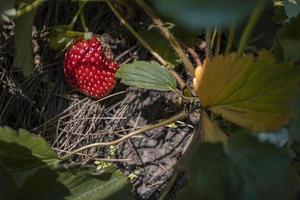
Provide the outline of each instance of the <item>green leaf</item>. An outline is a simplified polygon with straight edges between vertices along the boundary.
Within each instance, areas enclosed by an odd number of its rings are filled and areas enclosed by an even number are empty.
[[[44,139],[38,136],[32,135],[28,132],[20,129],[19,133],[9,128],[0,128],[0,190],[1,198],[5,195],[10,193],[14,188],[15,183],[10,174],[12,172],[13,177],[17,180],[18,190],[11,193],[15,195],[18,200],[32,199],[47,200],[53,199],[60,200],[73,200],[77,199],[84,200],[100,200],[105,199],[109,200],[130,199],[131,188],[126,177],[119,171],[112,167],[106,168],[101,174],[92,174],[94,168],[87,168],[72,166],[65,168],[59,165],[57,156]],[[2,165],[2,161],[6,166]]]
[[[284,0],[284,5],[285,11],[287,15],[289,18],[296,17],[300,12],[300,0]]]
[[[206,27],[225,26],[229,26],[233,23],[239,22],[245,17],[250,14],[255,7],[257,3],[267,2],[266,1],[260,0],[250,0],[245,3],[244,1],[236,0],[213,0],[215,1],[207,0],[165,0],[163,1],[159,0],[155,0],[154,2],[158,11],[174,20],[183,26],[195,31],[201,30]]]
[[[36,13],[36,9],[34,9],[34,10],[20,17],[15,20],[16,25],[15,30],[16,37],[15,48],[14,61],[13,66],[22,69],[23,72],[25,76],[28,76],[32,74],[33,70],[33,58],[32,37],[32,29]]]
[[[21,182],[27,176],[35,172],[37,169],[49,166],[53,166],[57,164],[59,160],[56,154],[42,137],[35,135],[33,135],[28,132],[24,130],[15,131],[7,127],[3,128],[0,127],[0,159],[7,167]]]
[[[0,0],[0,24],[4,22],[5,22],[9,21],[11,16],[15,15],[16,11],[15,7],[14,9],[15,4],[15,0]]]
[[[49,44],[52,49],[61,51],[68,47],[72,42],[76,38],[84,35],[84,33],[79,32],[71,31],[69,26],[63,25],[62,25],[54,27],[50,32],[49,37]]]
[[[26,200],[30,197],[33,199],[46,200],[50,199],[63,200],[124,200],[130,199],[131,188],[126,177],[119,171],[114,168],[108,168],[100,174],[95,175],[91,174],[92,169],[77,167],[72,167],[68,169],[62,169],[51,170],[44,168],[38,171],[32,176],[27,178],[19,192],[17,199]]]
[[[181,63],[180,59],[175,52],[168,41],[157,31],[153,29],[147,30],[140,29],[139,32],[139,33],[146,42],[149,43],[152,48],[168,62],[168,64],[174,68],[175,67]]]
[[[259,142],[257,139],[250,135],[241,133],[235,134],[224,144],[202,144],[197,147],[186,162],[188,166],[188,170],[190,179],[186,188],[181,195],[179,199],[204,199],[217,200],[221,199],[242,200],[262,200],[266,199],[281,200],[291,200],[296,199],[299,187],[296,173],[292,167],[290,158],[287,152],[271,144]]]
[[[300,60],[300,27],[300,14],[295,18],[293,18],[280,29],[277,34],[275,40],[275,49],[278,57],[282,60],[295,62],[299,62]]]
[[[224,57],[219,55],[211,60],[206,60],[204,66],[201,66],[196,69],[196,77],[194,80],[194,86],[197,94],[200,99],[203,106],[227,120],[240,126],[256,132],[267,132],[276,131],[284,125],[288,123],[291,113],[291,103],[299,92],[300,78],[300,68],[289,63],[278,63],[271,53],[264,51],[259,51],[257,58],[250,55],[240,57],[235,54],[231,54]]]
[[[117,72],[116,76],[122,79],[122,83],[129,85],[134,86],[145,89],[149,89],[163,91],[171,91],[175,89],[176,89],[176,80],[170,72],[164,67],[155,62],[151,63],[143,61],[137,61],[130,64],[126,64],[121,66]]]
[[[0,189],[1,199],[10,200],[11,200],[15,199],[14,195],[16,194],[16,185],[11,174],[7,168],[4,165],[0,160]]]
[[[228,138],[228,137],[215,122],[211,119],[210,118],[206,112],[205,111],[202,115],[201,122],[202,120],[202,125],[204,133],[203,137],[203,141],[208,142],[213,142],[213,143],[227,140]]]

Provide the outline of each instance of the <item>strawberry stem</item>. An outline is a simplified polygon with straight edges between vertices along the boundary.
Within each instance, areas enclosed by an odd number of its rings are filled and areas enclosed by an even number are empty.
[[[92,39],[93,33],[91,32],[88,32],[84,33],[84,38],[85,40],[89,40]]]

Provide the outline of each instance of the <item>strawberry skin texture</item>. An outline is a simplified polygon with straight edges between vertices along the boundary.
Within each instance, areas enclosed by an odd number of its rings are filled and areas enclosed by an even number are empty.
[[[117,68],[118,70],[119,65],[107,56],[106,50],[102,47],[100,39],[96,35],[91,37],[93,38],[85,40],[83,37],[78,40],[69,48],[65,54],[64,65],[64,72],[66,80],[73,89],[91,97],[99,99],[109,94],[114,87],[116,83],[116,79],[115,75]]]

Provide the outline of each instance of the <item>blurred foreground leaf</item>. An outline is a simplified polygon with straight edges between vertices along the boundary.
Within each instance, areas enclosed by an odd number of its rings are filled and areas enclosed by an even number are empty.
[[[9,128],[0,128],[0,191],[1,199],[13,199],[12,196],[19,200],[35,199],[44,200],[54,199],[59,200],[71,199],[92,200],[117,200],[130,199],[131,187],[128,182],[126,177],[119,171],[112,167],[107,168],[96,175],[91,174],[96,169],[71,166],[66,168],[67,164],[63,166],[59,165],[59,159],[55,153],[43,138],[39,136],[33,135],[23,129],[17,132]],[[14,188],[16,184],[19,188]]]
[[[42,137],[36,135],[32,135],[28,132],[24,130],[15,131],[7,127],[3,128],[0,127],[0,159],[7,167],[16,177],[20,178],[20,183],[24,177],[29,176],[37,170],[44,167],[52,166],[58,163],[58,158],[56,154]]]
[[[13,200],[15,199],[14,195],[16,194],[16,185],[13,178],[11,173],[8,170],[0,160],[0,194],[2,199],[9,200]]]
[[[19,191],[18,195],[18,199],[22,200],[26,200],[29,196],[33,199],[37,199],[44,200],[48,199],[65,200],[72,200],[76,199],[85,200],[129,200],[131,195],[131,189],[126,177],[119,171],[113,168],[113,167],[105,169],[101,174],[94,175],[90,174],[93,170],[81,167],[72,167],[68,169],[60,169],[50,170],[46,168],[40,170],[30,177],[27,178],[24,184]]]
[[[184,0],[165,0],[163,1],[159,0],[155,0],[154,2],[157,10],[174,20],[183,26],[195,31],[200,30],[207,27],[224,26],[229,26],[233,23],[239,22],[240,21],[249,14],[250,14],[258,3],[267,2],[264,0],[248,0],[246,4],[244,1],[236,0],[226,0],[228,1],[220,0]]]
[[[294,62],[300,62],[300,13],[297,17],[293,18],[280,29],[279,29],[277,34],[275,38],[275,49],[277,54],[281,60],[289,61]]]
[[[190,179],[187,186],[179,196],[179,199],[187,199],[191,200],[202,199],[218,200],[222,199],[241,200],[263,200],[267,199],[280,200],[292,200],[296,199],[297,192],[299,191],[299,187],[296,173],[292,167],[288,153],[283,150],[278,148],[272,144],[259,142],[254,136],[241,133],[235,134],[225,143],[221,144],[202,144],[198,146],[190,156],[186,162],[188,166],[187,170],[189,174]]]

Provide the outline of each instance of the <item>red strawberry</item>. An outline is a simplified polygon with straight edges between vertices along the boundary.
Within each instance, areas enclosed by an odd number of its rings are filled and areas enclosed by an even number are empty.
[[[115,85],[116,81],[115,74],[117,69],[119,65],[108,57],[106,49],[104,49],[99,38],[97,36],[93,36],[89,39],[80,38],[69,48],[65,54],[64,67],[64,71],[66,79],[69,84],[73,89],[77,90],[82,93],[95,98],[100,98],[105,96],[111,92]]]

